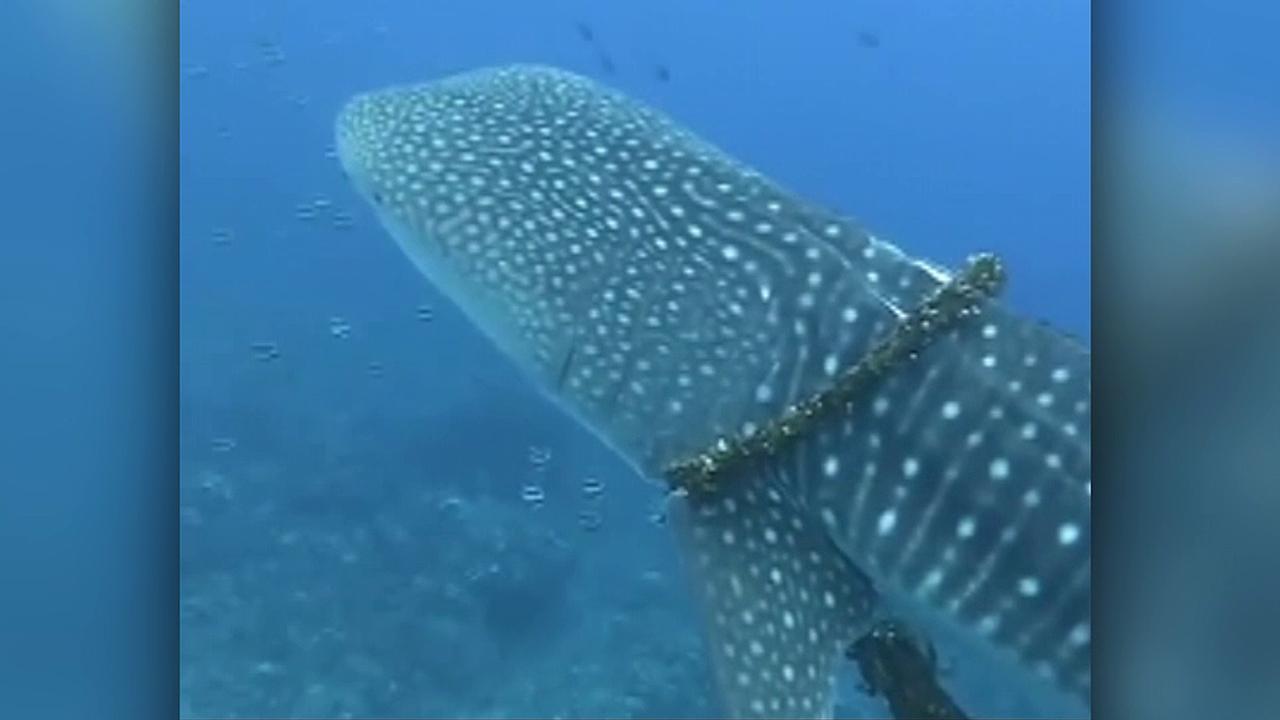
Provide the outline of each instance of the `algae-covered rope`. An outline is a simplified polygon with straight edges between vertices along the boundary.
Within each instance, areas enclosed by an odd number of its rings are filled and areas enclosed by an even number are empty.
[[[821,417],[835,409],[849,407],[870,386],[896,368],[916,358],[928,346],[961,321],[980,313],[982,304],[999,293],[1004,281],[1003,267],[995,255],[981,254],[970,258],[967,268],[937,289],[916,308],[899,320],[887,335],[873,346],[861,360],[836,378],[831,386],[805,400],[787,407],[782,415],[754,434],[716,440],[710,449],[668,466],[666,474],[673,489],[691,492],[714,490],[716,478],[730,466],[754,458],[775,454],[786,443],[806,433]]]

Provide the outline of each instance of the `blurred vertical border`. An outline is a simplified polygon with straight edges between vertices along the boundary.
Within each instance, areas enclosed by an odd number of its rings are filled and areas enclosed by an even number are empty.
[[[1095,716],[1171,720],[1208,717],[1275,718],[1280,710],[1280,80],[1280,4],[1261,0],[1127,0],[1094,4],[1094,402],[1094,624],[1093,630]]]
[[[4,147],[0,199],[4,218],[0,249],[0,718],[173,718],[177,712],[176,493],[177,22],[180,2],[153,0],[12,0],[0,6],[0,131]]]

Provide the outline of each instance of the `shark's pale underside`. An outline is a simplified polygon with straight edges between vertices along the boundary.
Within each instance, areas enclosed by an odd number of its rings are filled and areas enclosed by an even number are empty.
[[[544,67],[516,66],[476,71],[424,85],[385,89],[351,99],[337,121],[337,144],[343,168],[411,259],[503,350],[540,382],[555,399],[645,475],[659,479],[670,464],[699,453],[719,438],[754,433],[799,401],[823,390],[950,275],[778,186],[653,110],[580,76]],[[854,404],[780,452],[736,468],[711,491],[675,497],[672,518],[710,624],[709,645],[726,712],[745,717],[814,717],[832,713],[834,668],[842,650],[895,602],[914,604],[1025,668],[1087,698],[1090,685],[1090,363],[1088,349],[991,301],[978,316],[948,331],[911,362],[903,363]]]

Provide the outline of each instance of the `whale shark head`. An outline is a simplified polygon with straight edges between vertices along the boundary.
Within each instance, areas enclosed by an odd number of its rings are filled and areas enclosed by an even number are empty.
[[[337,149],[345,171],[408,255],[495,343],[587,424],[649,476],[680,454],[698,450],[719,435],[755,428],[823,380],[792,373],[796,361],[841,368],[894,319],[899,307],[937,283],[937,277],[849,224],[813,209],[655,111],[580,76],[546,67],[516,66],[469,73],[422,85],[392,88],[358,96],[348,103],[337,120]]]

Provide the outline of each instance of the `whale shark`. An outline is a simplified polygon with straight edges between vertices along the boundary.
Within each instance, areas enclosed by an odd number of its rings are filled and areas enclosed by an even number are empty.
[[[1090,354],[1086,345],[1005,307],[994,293],[970,292],[956,312],[937,314],[941,301],[974,276],[909,255],[852,219],[800,198],[658,111],[585,77],[546,66],[516,65],[481,69],[421,84],[376,89],[347,100],[335,120],[336,150],[345,175],[415,266],[550,398],[629,463],[639,475],[669,486],[669,518],[705,620],[707,646],[725,714],[737,717],[831,717],[841,654],[883,618],[909,607],[1000,656],[1031,679],[1088,699],[1090,684]]]

